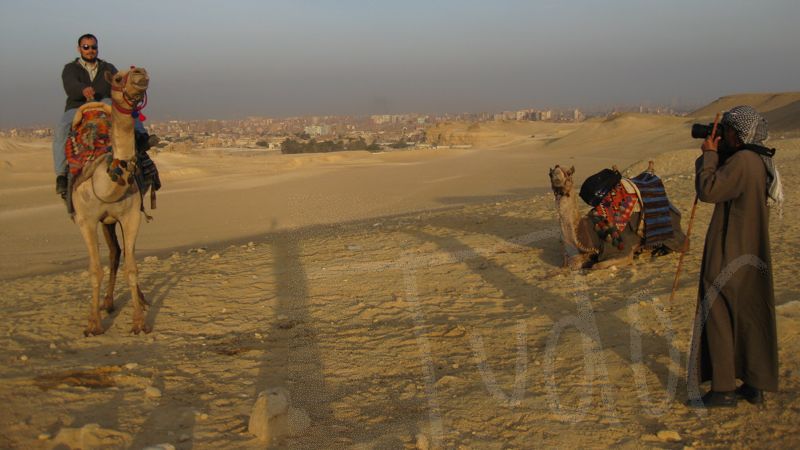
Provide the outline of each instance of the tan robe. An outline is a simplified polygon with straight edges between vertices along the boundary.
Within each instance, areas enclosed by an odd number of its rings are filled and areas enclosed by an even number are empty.
[[[704,317],[705,308],[711,307],[708,302],[724,302],[728,312],[730,339],[735,377],[756,388],[776,392],[778,385],[778,358],[773,284],[769,237],[769,212],[766,202],[766,168],[759,155],[751,151],[741,150],[728,157],[723,164],[718,166],[719,156],[716,152],[706,152],[697,160],[696,191],[701,201],[715,204],[705,241],[698,295],[698,308],[690,362],[690,383],[712,380],[712,353],[722,350],[709,344],[708,337],[710,324]]]

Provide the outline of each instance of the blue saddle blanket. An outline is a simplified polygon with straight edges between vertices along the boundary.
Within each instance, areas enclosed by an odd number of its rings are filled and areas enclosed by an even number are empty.
[[[644,172],[639,175],[631,179],[638,188],[641,194],[642,204],[642,215],[644,222],[644,245],[648,247],[653,247],[673,237],[674,233],[670,211],[672,207],[661,179],[657,176],[649,172]]]

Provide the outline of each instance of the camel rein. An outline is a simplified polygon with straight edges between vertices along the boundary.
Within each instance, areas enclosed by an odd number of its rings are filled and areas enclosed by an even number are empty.
[[[132,98],[122,89],[111,88],[114,90],[122,91],[124,100],[130,108],[124,108],[117,103],[112,101],[112,105],[121,113],[132,116],[134,119],[138,117],[141,121],[145,121],[146,117],[140,112],[147,105],[147,96],[146,92],[141,99],[137,100]]]

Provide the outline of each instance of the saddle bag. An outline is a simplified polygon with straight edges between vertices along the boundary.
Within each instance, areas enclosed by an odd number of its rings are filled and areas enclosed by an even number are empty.
[[[581,186],[579,195],[586,203],[594,207],[598,205],[601,201],[621,180],[622,176],[618,171],[610,169],[604,169],[599,172],[587,178]]]

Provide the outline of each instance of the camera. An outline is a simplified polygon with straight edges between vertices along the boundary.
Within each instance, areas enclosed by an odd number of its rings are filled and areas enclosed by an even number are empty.
[[[705,139],[711,135],[714,125],[715,124],[711,123],[706,125],[702,124],[692,124],[691,134],[692,138],[699,139]],[[716,137],[723,137],[723,126],[722,122],[717,124]]]

